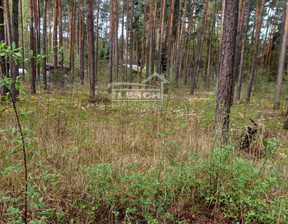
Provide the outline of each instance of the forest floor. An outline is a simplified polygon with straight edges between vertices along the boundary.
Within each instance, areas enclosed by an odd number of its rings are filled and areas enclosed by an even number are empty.
[[[27,141],[28,159],[28,174],[29,220],[39,223],[208,223],[278,223],[286,223],[288,218],[288,191],[287,170],[288,134],[282,129],[287,103],[282,102],[282,110],[273,110],[272,94],[264,91],[253,95],[250,104],[235,102],[231,111],[230,142],[222,149],[214,149],[213,144],[213,129],[216,97],[214,92],[199,92],[190,97],[188,89],[175,89],[160,103],[112,103],[107,100],[103,103],[92,103],[88,100],[87,86],[71,85],[64,89],[56,88],[49,95],[43,91],[35,95],[21,95],[22,100],[17,104]],[[24,180],[21,144],[17,135],[17,127],[12,105],[1,102],[0,107],[0,170],[0,223],[21,223],[23,214],[23,200]],[[240,151],[241,134],[246,133],[248,126],[257,130],[249,149]],[[109,94],[100,92],[101,97],[109,98]],[[251,123],[250,119],[254,120],[257,126]]]

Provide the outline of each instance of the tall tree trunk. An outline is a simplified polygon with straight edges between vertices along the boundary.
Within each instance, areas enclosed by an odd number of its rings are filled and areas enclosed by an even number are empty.
[[[57,41],[58,43],[57,38],[58,38],[57,31],[58,21],[57,23],[58,19],[58,0],[54,0],[54,7],[53,11],[54,15],[52,16],[54,16],[53,27],[53,39],[54,55],[54,67],[57,68],[58,62],[57,63],[58,55],[57,57],[58,51],[58,46]]]
[[[15,43],[15,47],[18,48],[19,46],[19,39],[18,24],[18,0],[13,0],[13,7],[17,8],[17,9],[13,9],[12,13],[12,18],[13,28],[11,25],[10,15],[9,2],[8,0],[5,0],[4,9],[6,16],[7,37],[7,40],[8,46],[12,47],[12,43],[14,42]],[[11,77],[13,81],[16,81],[17,76],[19,75],[17,66],[12,57],[9,60],[9,77]],[[15,84],[11,84],[11,91],[13,100],[15,101],[19,94],[19,91],[15,88]]]
[[[188,80],[188,76],[190,68],[190,49],[192,37],[193,24],[194,8],[195,4],[195,0],[193,0],[192,6],[191,15],[188,31],[188,45],[186,61],[186,66],[185,77],[184,84],[186,85]]]
[[[258,48],[261,28],[263,17],[265,4],[265,0],[262,0],[262,1],[259,18],[257,25],[255,37],[255,41],[254,48],[253,57],[251,67],[250,75],[250,79],[248,87],[246,102],[249,102],[252,90],[253,82],[254,82],[255,74],[257,68],[257,64]]]
[[[122,3],[123,4],[122,7],[122,13],[121,28],[121,62],[123,66],[124,63],[124,25],[125,9],[125,0],[123,0]],[[122,69],[122,76],[124,72],[124,67],[122,66],[121,65]]]
[[[130,22],[129,18],[130,14],[129,16],[129,8],[130,0],[126,0],[126,59],[125,66],[126,64],[125,69],[125,80],[127,83],[128,79],[128,63],[129,55],[128,57],[129,53],[129,20]]]
[[[185,30],[186,17],[187,9],[187,0],[185,0],[184,7],[184,12],[182,16],[181,23],[181,29],[178,37],[177,48],[176,55],[175,72],[175,83],[178,83],[179,75],[180,71],[181,59],[182,58],[181,55],[182,42],[184,30]],[[180,12],[179,15],[180,16]],[[180,19],[180,17],[178,18]],[[181,0],[180,1],[181,3]]]
[[[76,28],[76,24],[77,8],[77,0],[74,0],[73,9],[73,17],[72,15],[73,19],[72,28],[71,45],[71,59],[70,57],[71,62],[70,66],[72,73],[72,78],[74,79],[75,75],[74,77],[74,72],[75,64],[74,66],[75,56],[75,40],[76,36],[75,34]],[[94,59],[93,60],[94,62]]]
[[[133,33],[133,28],[134,12],[134,0],[131,0],[131,10],[130,27],[130,34],[131,32],[130,39],[130,80],[131,84],[133,81],[132,70],[133,72],[132,68],[133,58],[133,46],[134,40],[133,35],[134,31]]]
[[[22,3],[23,0],[20,0],[20,13],[21,29],[21,34],[22,50],[22,69],[23,79],[25,82],[25,75],[24,71],[25,67],[25,53],[24,38],[24,29],[23,14],[23,3],[22,5],[23,1]]]
[[[166,79],[170,80],[170,72],[172,60],[171,61],[172,45],[173,25],[174,15],[175,4],[175,0],[172,0],[170,7],[170,13],[169,18],[170,18],[168,27],[168,31],[167,38],[168,36],[167,53],[167,74]],[[166,94],[168,90],[168,89],[166,87],[165,92]]]
[[[3,6],[4,0],[0,0],[0,41],[5,41],[5,37],[4,18],[4,13]],[[5,58],[0,56],[0,78],[4,78],[7,74],[6,73],[6,67]],[[5,86],[0,86],[0,90],[1,100],[5,100],[5,97],[4,97],[9,91],[7,87]]]
[[[152,37],[153,21],[153,0],[150,0],[150,6],[149,23],[149,30],[147,46],[147,54],[146,58],[147,56],[146,62],[147,60],[146,67],[146,77],[149,77],[151,75],[150,70],[150,59],[149,61],[150,55],[151,43]]]
[[[36,79],[36,68],[35,59],[36,55],[35,42],[34,25],[34,13],[33,15],[34,10],[33,8],[34,4],[34,0],[29,0],[30,2],[30,48],[33,52],[33,58],[32,56],[30,60],[31,62],[31,90],[32,94],[36,94],[36,83],[35,85]]]
[[[152,30],[151,41],[151,63],[150,67],[151,66],[150,72],[151,76],[154,72],[155,59],[156,43],[156,21],[157,5],[157,0],[155,0],[155,8],[153,10],[153,20],[152,18],[153,22]]]
[[[13,35],[12,36],[12,40],[15,44],[16,48],[19,48],[19,11],[19,0],[13,0],[12,5],[12,31]],[[15,63],[13,63],[14,69],[14,71],[12,75],[11,74],[12,79],[16,80],[16,79],[19,75],[18,65]],[[13,88],[12,88],[15,99],[19,94],[19,90],[16,89],[14,85],[13,84]]]
[[[62,22],[63,24],[62,19],[62,0],[58,0],[58,5],[59,21],[59,48],[61,49],[63,46],[63,31]],[[63,52],[60,53],[61,57],[60,63],[61,69],[61,73],[63,74],[64,59],[64,55]],[[61,76],[62,82],[64,82],[63,76],[62,78]]]
[[[82,86],[84,83],[84,53],[85,45],[84,47],[85,41],[84,43],[85,37],[85,33],[84,29],[85,25],[84,20],[84,0],[81,0],[79,4],[80,4],[79,7],[80,8],[79,15],[80,20],[79,21],[79,56],[80,54],[79,61],[79,65],[80,63],[79,70],[79,75],[81,82]],[[99,3],[99,0],[98,1]]]
[[[164,27],[165,11],[166,4],[166,0],[162,0],[161,2],[160,13],[160,22],[161,24],[159,30],[159,35],[158,52],[158,58],[157,73],[160,74],[161,74],[162,54],[163,47],[163,43]]]
[[[109,43],[110,41],[109,58],[109,83],[112,83],[113,81],[113,24],[114,26],[113,21],[113,6],[114,0],[110,0],[110,29],[109,34],[110,32],[110,38]]]
[[[234,64],[235,60],[235,54],[237,26],[238,14],[238,4],[239,0],[226,0],[225,7],[223,26],[222,41],[221,46],[220,63],[220,71],[218,79],[217,98],[215,120],[215,127],[216,139],[217,147],[220,147],[226,143],[229,127],[229,123],[230,109],[232,105],[233,85],[234,78],[233,69]]]
[[[99,24],[100,8],[100,0],[98,0],[97,3],[97,10],[96,27],[96,47],[95,64],[95,77],[96,83],[97,85],[98,73],[98,68],[99,64],[98,60],[99,54]],[[84,35],[84,27],[83,29],[83,37]],[[83,28],[84,26],[84,19],[83,21]],[[83,60],[83,65],[84,63],[84,58]],[[83,55],[84,57],[84,52]]]
[[[239,101],[241,96],[241,92],[243,75],[244,71],[245,63],[245,56],[247,43],[247,35],[249,22],[251,6],[251,0],[247,0],[247,5],[245,10],[246,12],[245,18],[245,22],[242,42],[242,46],[240,60],[240,69],[238,77],[237,89],[236,100]]]
[[[142,78],[142,73],[145,63],[145,37],[146,25],[147,9],[147,0],[144,0],[144,17],[143,24],[142,39],[142,43],[141,58],[140,75],[141,80]]]
[[[115,77],[115,81],[118,82],[119,61],[118,60],[118,4],[117,0],[114,0],[113,9],[113,28],[114,46],[114,52],[115,58],[114,63]]]
[[[282,37],[281,43],[281,47],[279,59],[278,70],[277,79],[277,83],[275,91],[274,100],[274,109],[279,109],[280,107],[280,99],[281,89],[283,78],[284,69],[286,52],[287,46],[288,27],[288,3],[287,1],[286,10],[286,14],[284,31]]]
[[[269,27],[270,29],[270,25],[269,21],[267,21],[267,25],[266,30],[264,42],[262,50],[261,63],[261,67],[264,68],[264,66],[266,51],[267,42]]]
[[[90,98],[94,98],[95,96],[95,61],[94,42],[94,32],[93,21],[94,23],[93,16],[93,0],[87,0],[88,17],[87,20],[88,39],[89,40],[88,51],[88,52],[90,60],[89,63],[90,82]]]
[[[47,6],[48,0],[44,0],[44,4],[43,21],[43,54],[46,55],[47,51],[46,47],[47,45]],[[47,78],[46,67],[47,60],[46,57],[44,57],[42,66],[44,82],[44,89],[47,90],[48,88]]]
[[[202,56],[203,50],[204,41],[205,37],[207,20],[208,10],[209,0],[206,0],[206,2],[204,12],[204,16],[202,22],[201,29],[198,41],[198,56],[196,62],[196,64],[194,70],[192,79],[192,83],[191,87],[190,94],[193,95],[195,90],[196,86],[197,77],[199,72]]]
[[[40,22],[41,24],[40,15],[40,0],[37,0],[37,31],[36,29],[37,37],[37,54],[40,54],[41,52],[41,43],[40,32],[41,34],[40,27]],[[40,77],[40,73],[41,73],[40,69],[40,65],[38,62],[37,66],[38,72],[38,77]]]
[[[236,42],[235,56],[234,69],[233,73],[234,75],[234,79],[233,83],[235,83],[237,79],[239,71],[240,59],[241,49],[241,45],[243,26],[243,16],[244,12],[243,9],[245,6],[245,0],[239,0],[238,19],[237,29]],[[233,85],[232,98],[232,102],[234,98],[234,93],[235,85]]]
[[[211,88],[210,87],[210,76],[211,64],[211,60],[213,47],[214,37],[214,33],[216,17],[216,5],[217,1],[215,0],[214,1],[213,18],[211,28],[210,40],[209,47],[208,59],[207,72],[207,89]]]

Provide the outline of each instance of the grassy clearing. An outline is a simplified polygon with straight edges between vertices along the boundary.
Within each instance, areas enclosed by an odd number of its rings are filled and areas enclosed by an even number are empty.
[[[70,86],[65,90],[56,90],[51,94],[27,95],[26,101],[18,104],[20,111],[32,111],[25,114],[21,120],[30,144],[28,160],[29,174],[29,220],[33,223],[207,223],[213,220],[217,223],[288,223],[287,140],[287,134],[282,129],[284,111],[272,111],[272,99],[266,93],[255,95],[250,104],[234,103],[231,116],[231,141],[228,147],[213,150],[213,126],[215,106],[215,95],[210,92],[202,92],[190,97],[189,90],[176,90],[160,104],[147,103],[111,104],[97,104],[89,103],[84,86]],[[0,132],[0,165],[1,169],[0,178],[0,217],[1,223],[22,223],[23,205],[23,180],[22,157],[19,145],[15,139],[15,122],[11,105],[2,103],[0,109],[7,108],[0,116],[0,129],[9,131]],[[268,157],[260,158],[239,151],[240,135],[248,128],[250,118],[255,120],[259,125],[259,133],[253,146],[271,152]]]

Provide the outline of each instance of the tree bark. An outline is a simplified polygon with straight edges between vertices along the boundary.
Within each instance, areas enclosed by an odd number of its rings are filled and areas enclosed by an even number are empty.
[[[185,0],[184,7],[184,12],[182,16],[181,27],[181,28],[178,39],[177,46],[176,58],[175,67],[175,81],[176,85],[178,83],[179,75],[181,68],[181,59],[182,59],[181,55],[181,51],[182,45],[183,35],[185,28],[186,17],[187,9],[187,0]],[[182,4],[181,0],[180,1]],[[180,13],[179,14],[180,16]],[[179,18],[180,20],[180,17]]]
[[[96,28],[96,47],[95,64],[95,79],[97,85],[98,73],[98,69],[99,61],[98,63],[99,51],[99,23],[100,7],[100,0],[98,0],[97,3],[97,11]],[[83,36],[85,35],[84,28],[84,19],[83,22]],[[84,63],[84,52],[83,54],[83,65]],[[84,13],[83,11],[83,15],[84,17]]]
[[[80,65],[79,72],[80,73],[79,76],[81,80],[81,83],[83,86],[84,82],[84,77],[85,79],[84,70],[84,55],[85,45],[84,47],[85,41],[85,30],[84,13],[84,0],[81,0],[80,3],[80,8],[79,15],[80,19],[79,24],[79,55],[80,53],[79,61]],[[99,0],[98,1],[99,3]]]
[[[151,43],[152,37],[153,21],[153,0],[150,0],[150,5],[149,22],[149,30],[147,46],[147,56],[146,63],[147,61],[146,66],[146,78],[150,76],[151,75],[150,70],[150,57]]]
[[[23,1],[22,3],[23,0],[20,0],[20,13],[21,27],[22,47],[22,64],[23,78],[24,82],[25,80],[25,75],[24,71],[25,67],[25,53],[24,38],[24,30],[23,15],[23,3],[22,5]]]
[[[248,87],[246,102],[249,102],[250,100],[252,89],[253,83],[254,83],[256,68],[257,70],[257,64],[258,48],[261,28],[263,17],[265,4],[265,0],[262,0],[262,1],[259,18],[257,25],[255,37],[255,40],[254,49],[252,61],[250,75],[250,79]]]
[[[279,59],[278,70],[277,79],[277,83],[275,91],[274,100],[274,109],[279,109],[280,107],[280,99],[281,89],[283,78],[284,70],[285,60],[287,45],[288,26],[288,3],[287,1],[286,10],[286,15],[284,31],[282,37],[281,43],[281,47]]]
[[[222,147],[227,141],[229,125],[230,109],[232,105],[233,85],[234,78],[233,69],[235,60],[236,34],[237,30],[238,10],[238,6],[239,0],[225,0],[225,9],[223,23],[223,28],[220,59],[219,71],[220,71],[218,79],[217,98],[215,120],[215,130],[217,147]]]
[[[110,30],[109,34],[110,32],[110,36],[109,43],[110,41],[109,58],[109,83],[112,83],[113,81],[113,6],[114,0],[110,0]]]
[[[169,18],[170,18],[168,27],[168,31],[167,38],[168,36],[167,53],[167,72],[166,79],[170,80],[170,69],[172,61],[171,62],[172,45],[173,26],[174,15],[175,1],[176,0],[172,0],[170,7],[170,13]],[[166,94],[168,90],[168,89],[166,87],[165,92]]]
[[[12,14],[12,18],[13,28],[11,25],[10,15],[9,2],[8,0],[5,0],[4,5],[4,9],[6,17],[7,36],[7,40],[8,46],[12,47],[12,45],[13,41],[15,43],[15,47],[18,48],[19,46],[19,39],[18,24],[18,0],[13,0],[13,7],[17,8],[17,9],[13,9]],[[9,60],[9,77],[11,77],[13,81],[16,81],[17,76],[19,75],[18,70],[18,68],[12,57]],[[19,91],[15,88],[15,84],[11,84],[11,92],[13,100],[15,101],[19,94]]]
[[[46,55],[47,51],[46,47],[47,45],[47,6],[48,0],[44,0],[44,4],[43,21],[43,54]],[[47,90],[48,88],[47,78],[46,67],[46,63],[47,61],[46,57],[44,57],[43,62],[42,69],[44,81],[44,89]]]
[[[245,56],[247,43],[247,35],[249,22],[251,6],[251,0],[247,0],[247,5],[245,11],[246,11],[245,24],[242,42],[242,46],[240,60],[240,69],[238,78],[237,89],[236,100],[239,101],[241,96],[241,92],[243,75],[244,71],[245,63]]]
[[[144,17],[143,24],[142,39],[142,43],[141,58],[140,75],[140,79],[142,79],[142,73],[145,63],[145,35],[146,25],[147,9],[147,0],[144,0]]]
[[[195,0],[193,0],[192,6],[191,15],[188,31],[188,45],[186,61],[186,68],[184,82],[185,86],[187,84],[190,68],[190,49],[192,37],[193,23],[194,10],[195,4]]]
[[[88,39],[89,43],[88,44],[88,52],[90,59],[89,64],[90,82],[90,98],[94,98],[95,96],[95,56],[94,43],[94,39],[93,14],[93,0],[87,0],[87,4],[88,16],[87,21]]]
[[[115,77],[115,81],[118,82],[118,76],[119,68],[118,63],[119,65],[118,56],[118,4],[117,0],[114,0],[113,9],[113,28],[114,46],[114,53],[115,57],[114,64]]]
[[[121,63],[124,64],[124,25],[125,9],[125,0],[123,0],[122,3],[123,4],[122,7],[122,13],[121,28]],[[122,68],[122,76],[124,72],[123,68],[125,67],[121,66]]]
[[[130,39],[130,80],[131,84],[133,81],[132,70],[133,72],[132,68],[133,60],[133,45],[134,41],[133,34],[134,33],[133,30],[134,10],[134,0],[131,0],[131,9],[130,26],[130,34],[131,32]]]
[[[211,30],[210,38],[209,49],[208,57],[207,74],[207,89],[211,88],[210,87],[210,76],[211,64],[211,60],[213,47],[214,37],[214,33],[216,17],[216,8],[217,0],[214,0],[214,4],[212,25]]]
[[[35,44],[34,24],[34,13],[33,15],[34,10],[33,8],[34,4],[34,0],[29,0],[30,4],[30,48],[33,52],[33,54],[30,60],[31,68],[31,90],[32,94],[36,94],[36,68],[35,59],[36,55]]]
[[[71,56],[70,60],[71,62],[70,66],[72,73],[72,75],[71,73],[73,80],[75,76],[74,77],[74,72],[75,64],[74,66],[75,58],[75,42],[76,34],[75,36],[76,24],[77,8],[77,0],[74,0],[73,9],[73,17],[72,15],[73,19],[72,28],[71,45]],[[88,11],[90,10],[89,8]],[[93,3],[92,4],[93,6]],[[95,52],[94,53],[95,55]],[[94,62],[94,59],[93,60]]]
[[[53,23],[53,39],[54,55],[54,67],[57,68],[58,62],[57,63],[58,57],[58,48],[57,50],[58,46],[57,42],[58,37],[57,33],[58,19],[58,0],[54,0],[54,7],[53,11],[54,15],[52,16],[54,16]]]
[[[161,66],[162,58],[163,42],[164,26],[165,12],[166,0],[162,0],[161,2],[160,13],[160,22],[161,24],[159,30],[159,35],[158,52],[158,56],[157,73],[160,74],[161,74]]]
[[[0,41],[5,41],[5,37],[4,18],[4,13],[3,6],[4,0],[0,0]],[[5,59],[4,57],[0,57],[0,78],[4,78],[7,74],[6,73],[6,64]],[[5,100],[5,96],[8,92],[9,94],[9,89],[5,86],[0,86],[0,90],[1,100]]]
[[[62,0],[58,0],[58,5],[59,21],[59,48],[62,48],[63,46],[63,31],[62,22],[63,24],[62,19]],[[60,64],[61,68],[61,72],[63,72],[64,59],[64,55],[62,51],[61,56]]]
[[[199,72],[202,56],[203,50],[204,41],[205,37],[206,27],[207,22],[208,8],[209,0],[206,0],[206,2],[204,12],[204,16],[202,22],[201,29],[198,41],[198,54],[195,67],[194,70],[192,78],[192,83],[191,87],[190,94],[193,95],[195,90],[196,86],[197,77]]]

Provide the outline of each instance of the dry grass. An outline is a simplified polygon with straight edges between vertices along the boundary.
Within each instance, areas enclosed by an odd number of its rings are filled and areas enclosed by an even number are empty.
[[[125,181],[120,181],[121,176],[138,173],[142,177],[156,172],[159,178],[165,180],[167,174],[171,175],[178,172],[178,168],[193,166],[191,156],[209,164],[213,140],[213,126],[215,102],[215,96],[209,92],[198,93],[194,96],[188,96],[188,90],[178,90],[165,98],[163,103],[156,104],[150,103],[119,104],[103,103],[95,104],[87,101],[86,87],[75,85],[64,90],[54,90],[51,95],[44,93],[26,96],[27,102],[18,103],[19,110],[31,111],[30,119],[22,119],[22,126],[32,131],[30,152],[28,157],[29,179],[35,195],[30,201],[29,214],[29,219],[38,220],[45,216],[43,223],[66,223],[72,220],[76,223],[116,223],[121,221],[125,223],[136,223],[137,219],[142,223],[146,223],[149,218],[142,215],[127,212],[127,207],[131,201],[137,200],[142,196],[133,193],[133,189],[129,189],[129,178]],[[266,97],[261,99],[257,98],[248,105],[236,103],[233,108],[231,126],[231,142],[233,154],[238,154],[239,137],[249,124],[249,118],[254,119],[262,125],[262,135],[270,141],[275,138],[278,142],[277,147],[282,153],[276,153],[276,157],[265,161],[265,166],[271,162],[279,163],[283,172],[283,178],[287,177],[287,164],[284,158],[287,154],[287,135],[281,128],[283,117],[282,111],[271,111],[267,109],[272,107],[270,98]],[[0,199],[0,222],[7,222],[16,223],[16,218],[6,209],[16,204],[21,205],[21,192],[23,188],[23,171],[15,169],[8,172],[2,172],[8,167],[15,165],[21,167],[22,161],[22,156],[17,146],[14,153],[7,157],[12,148],[16,145],[13,141],[15,135],[9,132],[0,133],[0,167],[2,167],[0,177],[0,191],[18,200],[16,202]],[[175,223],[200,222],[208,217],[204,211],[210,206],[205,201],[204,197],[198,194],[197,186],[191,187],[190,192],[193,198],[187,196],[184,183],[182,191],[178,189],[182,182],[178,182],[165,187],[168,196],[171,191],[174,195],[168,205],[163,206],[167,211],[154,215],[155,223]],[[101,164],[103,173],[106,166],[109,167],[106,187],[110,189],[102,195],[95,195],[91,198],[93,182],[93,169]],[[0,114],[0,126],[2,130],[7,130],[16,124],[10,104],[1,103],[0,108],[8,107],[5,111]],[[33,201],[37,200],[42,196],[47,215],[40,212],[41,208],[33,205]],[[283,187],[270,192],[282,197],[287,198],[287,192],[283,192]],[[198,170],[197,178],[205,179],[207,173],[203,170]],[[97,208],[93,208],[92,203],[95,197],[99,199]],[[261,167],[264,163],[253,158],[256,167]],[[258,140],[259,148],[263,146],[262,140]],[[277,196],[267,195],[271,200]],[[239,214],[236,220],[242,218],[243,214]],[[142,205],[143,211],[150,211]],[[174,171],[170,171],[171,167],[176,167]],[[228,222],[227,215],[223,219]],[[216,203],[216,208],[222,205]],[[108,197],[112,201],[105,201]],[[49,208],[54,210],[49,213]],[[100,177],[98,172],[96,179]],[[220,218],[219,223],[224,222]]]

